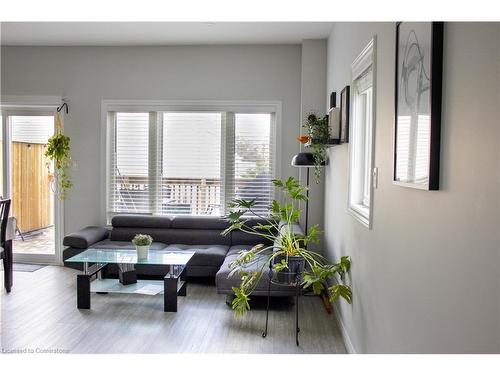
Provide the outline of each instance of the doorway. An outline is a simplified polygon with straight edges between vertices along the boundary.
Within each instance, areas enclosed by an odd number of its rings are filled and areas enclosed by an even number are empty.
[[[60,208],[54,193],[55,184],[53,171],[53,167],[44,156],[48,139],[54,134],[55,122],[55,115],[53,111],[25,110],[3,110],[2,115],[3,137],[2,147],[3,151],[2,167],[4,174],[3,193],[12,199],[11,210],[11,216],[15,217],[17,223],[13,245],[14,261],[28,263],[44,263],[52,264],[59,263],[60,246],[58,245],[59,231],[56,225]]]

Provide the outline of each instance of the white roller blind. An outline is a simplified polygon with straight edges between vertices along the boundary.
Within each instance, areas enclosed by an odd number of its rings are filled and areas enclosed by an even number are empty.
[[[16,116],[9,116],[10,118],[12,130],[12,141],[14,142],[46,144],[48,140],[54,133],[54,116]]]
[[[108,186],[108,218],[117,213],[146,213],[158,215],[184,214],[222,216],[227,212],[226,204],[235,198],[256,199],[256,214],[266,215],[273,196],[271,180],[274,176],[274,117],[272,113],[250,114],[227,112],[173,112],[158,111],[140,113],[108,112],[109,181]]]

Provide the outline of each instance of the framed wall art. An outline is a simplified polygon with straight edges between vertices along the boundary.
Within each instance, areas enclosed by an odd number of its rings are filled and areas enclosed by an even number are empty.
[[[337,105],[336,96],[336,92],[332,92],[330,95],[330,107],[327,114],[328,116],[328,124],[330,136],[329,144],[335,145],[340,143],[340,133],[339,112],[339,108],[335,105]]]
[[[349,143],[349,124],[350,102],[350,86],[346,86],[341,92],[340,97],[340,143]]]
[[[395,117],[393,182],[398,185],[427,190],[439,190],[439,184],[441,118],[442,82],[443,50],[443,22],[401,22],[396,24],[395,94]]]

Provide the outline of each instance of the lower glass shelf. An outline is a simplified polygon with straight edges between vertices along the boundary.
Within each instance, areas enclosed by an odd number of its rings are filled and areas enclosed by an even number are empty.
[[[91,282],[91,292],[100,293],[132,293],[139,294],[152,295],[163,294],[164,288],[164,284],[163,280],[137,280],[137,283],[130,284],[126,285],[121,284],[118,279],[97,279]]]

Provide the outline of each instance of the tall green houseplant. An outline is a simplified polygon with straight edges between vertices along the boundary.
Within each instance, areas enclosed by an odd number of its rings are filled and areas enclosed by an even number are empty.
[[[62,127],[60,115],[57,112],[55,128],[55,134],[48,139],[47,147],[45,152],[45,156],[47,159],[47,167],[50,168],[53,162],[55,180],[57,184],[56,192],[59,199],[65,199],[67,192],[72,186],[72,184],[68,174],[68,170],[71,164],[70,149],[70,138],[62,133]]]
[[[298,234],[292,229],[298,221],[302,211],[298,207],[299,202],[307,200],[306,188],[302,187],[295,178],[289,177],[286,181],[278,180],[273,180],[274,186],[283,192],[284,198],[283,204],[273,199],[270,209],[270,217],[263,217],[254,210],[255,200],[236,199],[231,205],[230,213],[225,217],[232,225],[222,233],[226,235],[234,230],[238,230],[260,237],[273,245],[266,246],[259,244],[248,250],[241,251],[235,261],[230,264],[231,271],[228,277],[239,276],[241,281],[239,287],[232,287],[235,297],[232,302],[232,307],[237,315],[244,315],[250,308],[249,302],[251,294],[271,262],[273,273],[291,271],[291,260],[302,259],[305,265],[301,272],[299,280],[304,288],[312,287],[313,293],[320,294],[326,289],[331,303],[341,297],[351,304],[352,298],[351,287],[345,283],[344,277],[350,268],[350,260],[349,256],[342,256],[339,263],[330,263],[322,255],[307,249],[308,243],[318,243],[319,228],[316,224],[309,229],[307,235]],[[258,260],[265,260],[258,269],[249,271],[248,266]],[[252,225],[252,218],[258,217],[262,220],[259,224]],[[327,281],[332,281],[334,285],[328,286]]]

